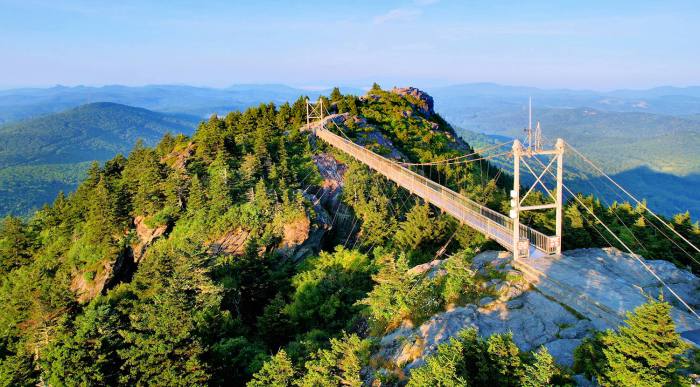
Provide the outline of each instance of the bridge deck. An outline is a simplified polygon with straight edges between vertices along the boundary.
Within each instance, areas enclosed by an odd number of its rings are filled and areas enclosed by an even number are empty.
[[[513,251],[512,235],[513,223],[509,217],[492,210],[398,164],[346,139],[339,136],[322,127],[316,129],[316,135],[323,140],[334,147],[348,154],[399,185],[453,216],[459,220],[494,240],[507,249]],[[525,225],[520,225],[520,237],[529,240],[531,245],[537,249],[548,254],[553,253],[556,245],[556,240]],[[326,120],[334,118],[329,116]]]

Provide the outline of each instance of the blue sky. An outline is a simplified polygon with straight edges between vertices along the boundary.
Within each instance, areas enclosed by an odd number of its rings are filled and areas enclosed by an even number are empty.
[[[700,84],[700,1],[459,1],[455,0],[259,1],[130,1],[0,0],[0,87],[121,84],[132,85],[175,83],[222,87],[242,83],[283,83],[306,88],[332,85],[365,86],[376,80],[382,84],[411,84],[423,87],[458,83],[485,82],[546,87],[605,89]]]

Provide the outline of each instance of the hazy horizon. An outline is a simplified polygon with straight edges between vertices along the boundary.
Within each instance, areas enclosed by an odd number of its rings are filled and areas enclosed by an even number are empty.
[[[150,87],[187,87],[222,90],[238,87],[253,86],[268,86],[287,87],[307,91],[326,91],[335,87],[344,88],[353,88],[369,90],[374,82],[367,84],[338,84],[316,85],[299,85],[273,82],[271,83],[236,83],[220,86],[212,86],[199,84],[177,83],[125,84],[60,84],[16,86],[5,87],[0,84],[0,91],[6,91],[28,89],[75,88],[83,87],[88,88],[127,87],[131,88]],[[384,88],[399,87],[406,87],[410,86],[424,89],[479,85],[491,85],[500,87],[531,88],[547,91],[553,91],[560,90],[565,91],[606,93],[620,91],[643,91],[664,88],[686,89],[700,87],[700,83],[684,85],[666,84],[653,85],[648,87],[610,88],[586,88],[564,87],[546,87],[535,85],[513,84],[507,84],[495,82],[483,81],[437,84],[414,84],[409,81],[404,83],[388,83],[376,82]]]

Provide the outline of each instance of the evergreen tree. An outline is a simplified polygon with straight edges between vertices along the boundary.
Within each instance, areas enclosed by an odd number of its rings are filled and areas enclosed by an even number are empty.
[[[330,101],[334,103],[335,103],[341,100],[343,97],[338,87],[334,87],[330,95]]]
[[[552,380],[558,371],[553,358],[544,346],[534,353],[534,365],[526,364],[523,376],[522,385],[524,387],[544,387],[552,385]]]
[[[619,327],[619,332],[609,331],[602,337],[602,351],[605,357],[605,363],[604,368],[599,376],[599,381],[602,385],[619,386],[664,386],[682,384],[682,377],[678,375],[677,371],[681,364],[679,357],[690,347],[680,337],[670,316],[671,305],[661,299],[659,301],[651,300],[635,309],[634,313],[628,313],[624,326]]]
[[[247,387],[282,387],[291,386],[294,378],[294,371],[293,366],[285,351],[281,349],[277,354],[267,361],[259,371],[253,375],[253,379],[247,383]]]
[[[367,310],[370,325],[376,334],[380,334],[399,325],[402,321],[410,315],[411,300],[409,299],[412,285],[411,281],[407,281],[408,262],[405,256],[401,255],[397,258],[390,254],[380,254],[379,259],[379,272],[371,278],[376,284],[361,303],[368,306]]]
[[[200,179],[195,173],[192,177],[189,192],[187,203],[187,209],[188,213],[195,213],[198,211],[206,208],[207,202],[205,191]]]
[[[23,222],[19,218],[11,216],[6,216],[0,225],[0,278],[3,275],[16,268],[30,263],[31,257],[31,253],[32,237]]]
[[[438,345],[437,353],[427,358],[424,365],[412,371],[407,387],[467,387],[469,384],[462,374],[462,369],[463,353],[464,349],[463,344],[459,339],[451,338],[449,342]]]
[[[218,214],[224,213],[232,206],[233,202],[232,198],[235,176],[228,163],[227,154],[223,151],[218,153],[215,159],[209,167],[208,197],[209,197],[211,210]]]
[[[306,372],[302,378],[296,382],[296,386],[305,387],[330,386],[351,386],[358,387],[362,386],[362,380],[360,372],[368,363],[370,351],[370,343],[366,340],[362,340],[356,335],[345,335],[340,339],[332,338],[330,341],[331,345],[330,349],[326,349],[320,350],[305,364]]]
[[[43,352],[41,363],[44,370],[44,379],[51,385],[116,385],[118,374],[114,370],[118,368],[121,363],[116,351],[124,345],[118,331],[124,328],[120,316],[107,304],[100,299],[90,304],[80,316],[75,321],[75,331],[68,330],[59,334]]]
[[[428,203],[417,204],[410,210],[406,216],[406,220],[399,225],[399,230],[396,234],[395,238],[399,247],[407,251],[417,250],[425,243],[433,243],[439,238],[443,231],[444,227],[444,223],[436,220],[431,216],[431,210]]]

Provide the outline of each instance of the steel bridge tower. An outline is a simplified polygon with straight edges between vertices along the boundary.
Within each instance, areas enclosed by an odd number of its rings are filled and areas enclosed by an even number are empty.
[[[555,209],[556,213],[555,238],[550,239],[548,243],[555,243],[557,246],[549,246],[557,255],[561,255],[562,243],[562,231],[563,221],[562,212],[563,202],[562,198],[563,180],[563,168],[564,142],[562,138],[557,139],[553,149],[543,149],[539,121],[533,133],[531,125],[531,102],[530,105],[530,117],[527,132],[527,148],[519,140],[515,140],[512,148],[514,177],[513,188],[511,192],[511,205],[510,216],[513,220],[513,228],[512,233],[514,259],[528,257],[530,248],[530,237],[527,232],[527,228],[520,227],[520,212],[527,211],[549,209]],[[551,201],[545,204],[528,206],[523,204],[525,200],[538,184],[542,187]],[[521,198],[520,187],[521,163],[526,167],[526,171],[532,174],[536,179],[527,192]],[[538,157],[550,158],[542,172],[538,175],[526,160]],[[543,179],[548,172],[556,176],[556,185],[555,189],[548,188]],[[551,171],[556,160],[556,175]]]

